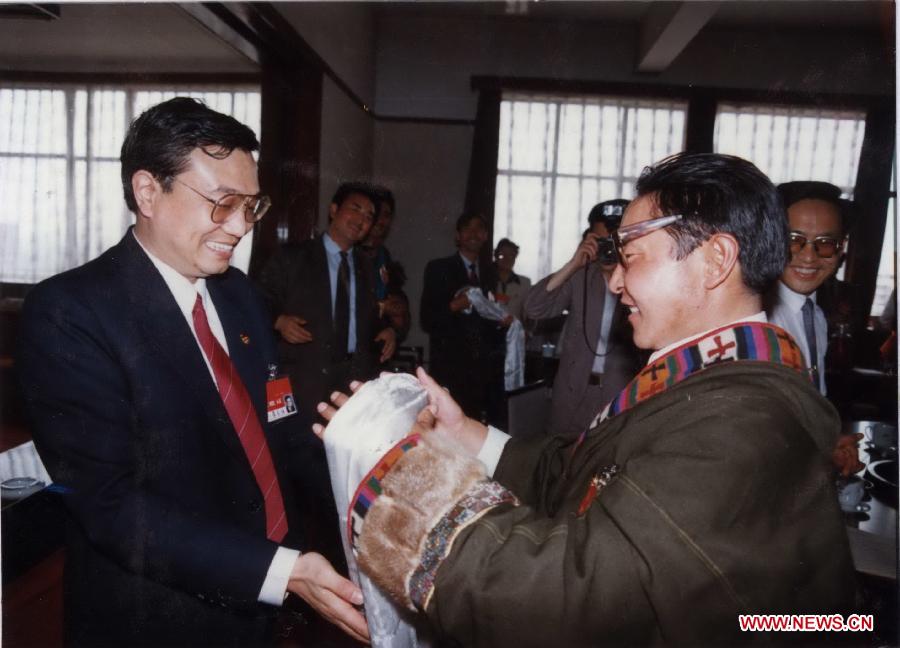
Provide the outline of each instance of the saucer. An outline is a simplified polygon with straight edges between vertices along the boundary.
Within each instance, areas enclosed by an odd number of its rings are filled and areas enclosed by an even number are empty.
[[[32,477],[16,477],[0,482],[0,497],[7,499],[20,499],[33,494],[41,490],[45,487],[45,482]]]

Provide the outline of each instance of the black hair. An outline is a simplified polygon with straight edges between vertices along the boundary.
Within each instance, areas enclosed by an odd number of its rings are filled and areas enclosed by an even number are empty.
[[[488,228],[487,223],[484,217],[479,213],[469,212],[465,212],[457,218],[455,227],[457,232],[459,232],[471,222],[478,219],[487,230]]]
[[[505,246],[513,248],[517,255],[519,251],[519,246],[507,238],[502,238],[496,245],[494,252],[495,257],[499,252],[501,247]]]
[[[330,202],[340,208],[343,202],[353,194],[359,194],[364,196],[370,200],[373,204],[375,215],[377,216],[381,203],[381,198],[378,189],[373,185],[365,182],[356,181],[352,182],[345,182],[340,184]]]
[[[374,188],[378,195],[380,203],[388,206],[392,214],[395,212],[395,199],[391,190],[383,186],[377,186]]]
[[[625,199],[613,199],[599,203],[592,208],[588,215],[589,229],[599,222],[603,223],[609,232],[616,230],[619,226],[624,212],[630,201]]]
[[[637,196],[652,195],[663,216],[680,214],[683,218],[666,229],[675,241],[675,258],[681,260],[717,232],[733,235],[739,246],[739,261],[745,286],[760,295],[781,275],[789,258],[788,229],[782,202],[773,184],[753,163],[734,156],[708,153],[678,153],[644,169],[636,184]]]
[[[843,232],[847,233],[849,216],[852,210],[850,201],[842,199],[840,188],[830,183],[819,181],[796,181],[779,184],[777,189],[786,210],[796,203],[806,199],[819,200],[832,205],[836,208],[840,219]]]
[[[232,117],[212,110],[202,102],[188,97],[176,97],[147,109],[131,123],[121,148],[121,178],[126,206],[136,214],[138,210],[132,187],[132,176],[140,170],[148,171],[161,185],[165,192],[169,192],[174,178],[188,167],[190,155],[194,149],[199,148],[212,157],[224,159],[235,149],[251,152],[259,150],[259,143],[253,131]]]

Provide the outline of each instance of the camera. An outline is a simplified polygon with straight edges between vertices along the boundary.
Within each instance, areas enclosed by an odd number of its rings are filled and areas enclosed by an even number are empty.
[[[618,263],[618,254],[613,241],[611,237],[597,238],[598,248],[597,261],[603,265],[614,265]]]

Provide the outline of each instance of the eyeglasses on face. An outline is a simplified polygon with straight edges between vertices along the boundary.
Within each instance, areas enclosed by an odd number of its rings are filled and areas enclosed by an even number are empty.
[[[792,255],[800,254],[808,243],[812,244],[814,251],[821,258],[830,258],[841,251],[843,246],[843,239],[827,236],[821,236],[811,239],[799,232],[790,232],[789,237],[789,241],[790,251]]]
[[[618,261],[623,267],[627,267],[625,260],[624,249],[625,245],[631,241],[649,234],[660,229],[662,229],[682,219],[683,215],[677,214],[675,215],[669,215],[643,221],[627,226],[618,228],[611,236],[618,256]]]
[[[174,177],[174,181],[182,185],[213,205],[210,215],[212,222],[216,224],[221,224],[233,213],[242,209],[244,218],[247,223],[252,224],[260,220],[271,206],[271,200],[265,195],[227,194],[217,199],[212,199],[186,183]]]

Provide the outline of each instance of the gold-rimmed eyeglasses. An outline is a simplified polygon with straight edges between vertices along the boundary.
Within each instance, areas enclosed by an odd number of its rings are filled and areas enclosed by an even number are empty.
[[[251,195],[232,193],[227,194],[217,199],[210,198],[193,187],[177,178],[173,178],[174,181],[189,189],[196,194],[212,204],[210,216],[213,223],[221,224],[233,213],[242,208],[245,221],[250,224],[257,222],[262,218],[271,206],[271,201],[266,195]]]
[[[789,242],[791,254],[794,255],[798,254],[804,249],[807,244],[811,244],[817,256],[821,258],[830,258],[841,251],[844,243],[843,239],[835,237],[821,236],[811,239],[799,232],[793,231],[789,233]]]
[[[627,267],[624,254],[624,246],[629,242],[649,234],[655,231],[666,227],[682,219],[682,214],[675,214],[651,219],[623,227],[618,228],[611,236],[618,256],[618,261],[623,267]]]

